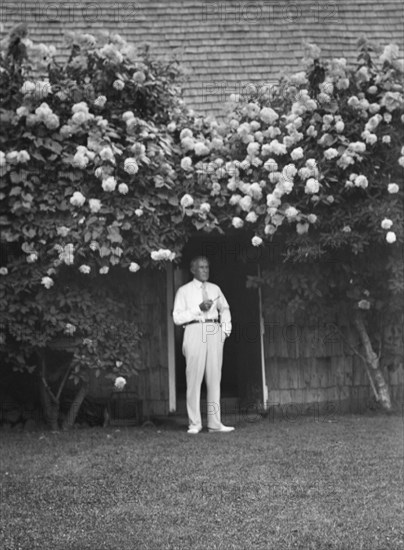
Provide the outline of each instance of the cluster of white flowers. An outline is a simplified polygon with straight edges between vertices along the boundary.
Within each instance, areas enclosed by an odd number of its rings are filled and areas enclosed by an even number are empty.
[[[180,202],[181,206],[185,209],[185,208],[189,208],[193,206],[194,202],[194,200],[192,196],[188,194],[186,194],[181,198]]]
[[[159,250],[151,252],[151,256],[152,260],[157,261],[162,261],[166,260],[171,261],[175,260],[176,254],[168,249],[159,249]]]
[[[13,164],[24,164],[28,162],[31,158],[29,154],[26,150],[21,150],[19,151],[11,151],[5,154],[3,151],[0,151],[0,168],[5,168],[8,164],[12,165]]]
[[[27,256],[26,258],[28,263],[35,263],[38,259],[38,254],[35,252],[30,252]]]
[[[119,391],[123,390],[126,384],[126,379],[123,377],[120,376],[116,378],[114,384],[115,388]]]
[[[37,124],[42,123],[49,129],[52,130],[59,128],[60,122],[58,115],[55,114],[46,102],[43,102],[40,106],[35,109],[35,114],[26,114],[26,123],[29,128]],[[20,115],[25,114],[20,111]]]
[[[359,187],[363,189],[367,188],[369,184],[367,177],[363,175],[359,175],[355,173],[351,173],[348,180],[345,183],[345,188]]]
[[[404,169],[404,146],[403,146],[400,151],[401,155],[398,160],[398,162]],[[402,121],[404,124],[404,114],[403,117]]]
[[[82,207],[86,200],[86,199],[84,195],[81,192],[77,191],[76,192],[75,191],[70,199],[70,203],[74,206]]]
[[[105,178],[102,183],[102,189],[106,192],[113,192],[116,188],[117,184],[117,180],[112,176],[108,176],[110,177]]]
[[[256,247],[261,246],[263,242],[262,238],[258,236],[254,236],[251,241],[252,245]]]
[[[135,158],[129,157],[125,159],[124,164],[124,171],[129,174],[131,175],[135,175],[139,171],[139,167],[137,162]]]
[[[34,82],[27,79],[23,84],[21,88],[21,92],[26,96],[31,96],[36,99],[46,98],[50,94],[52,93],[52,88],[50,82],[46,80],[38,80]]]
[[[50,289],[54,284],[54,283],[53,279],[48,276],[43,276],[41,280],[41,284],[47,289]]]
[[[74,262],[74,246],[71,242],[63,246],[56,243],[55,248],[59,254],[59,261],[64,263],[67,265],[72,265]]]
[[[76,331],[76,326],[70,323],[66,323],[64,329],[64,333],[67,335],[72,336]]]
[[[69,234],[70,230],[71,229],[65,226],[60,226],[58,227],[57,228],[57,235],[60,236],[65,237]]]
[[[135,262],[131,262],[129,266],[129,271],[133,272],[134,273],[140,270],[140,266],[139,264]]]
[[[84,274],[89,274],[91,271],[91,267],[85,264],[83,264],[79,267],[79,271]]]
[[[95,156],[95,153],[84,146],[77,146],[76,152],[72,160],[72,165],[82,169],[86,168],[89,162],[94,160]]]
[[[123,54],[119,50],[119,49],[114,43],[108,43],[98,50],[99,55],[104,59],[112,64],[118,64],[122,63],[124,58]]]
[[[113,88],[117,90],[117,91],[121,91],[123,90],[125,86],[125,82],[123,80],[119,79],[118,79],[113,82]]]
[[[93,198],[89,199],[89,206],[91,213],[98,213],[100,210],[102,206],[102,204],[100,200],[98,199]]]

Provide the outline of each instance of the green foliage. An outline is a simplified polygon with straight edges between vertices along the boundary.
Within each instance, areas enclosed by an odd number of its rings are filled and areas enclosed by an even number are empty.
[[[172,259],[186,237],[180,222],[174,165],[175,146],[167,125],[173,116],[184,109],[176,85],[180,72],[176,61],[155,60],[147,48],[138,50],[116,35],[96,41],[91,35],[69,35],[71,54],[65,66],[54,61],[55,50],[52,46],[36,45],[26,38],[26,30],[17,27],[12,33],[0,59],[1,130],[0,140],[2,259],[0,302],[2,312],[2,350],[17,369],[29,368],[36,351],[54,344],[74,351],[71,377],[77,382],[88,379],[91,370],[111,376],[134,374],[139,366],[136,304],[130,302],[131,286],[136,284],[139,266],[162,265],[158,251],[163,248],[163,259]],[[152,259],[151,252],[157,253],[157,260]]]
[[[178,85],[181,74],[176,62],[154,59],[147,48],[137,49],[115,34],[97,40],[91,35],[70,35],[71,54],[65,66],[55,63],[55,48],[30,42],[23,27],[13,30],[0,59],[1,132],[0,142],[2,258],[0,300],[3,315],[2,350],[17,367],[30,365],[27,359],[59,338],[67,339],[74,355],[72,377],[85,380],[90,372],[128,375],[136,371],[136,344],[140,336],[133,322],[137,314],[136,308],[120,290],[136,285],[138,269],[161,266],[180,257],[184,242],[196,231],[252,234],[254,247],[279,237],[285,252],[285,264],[264,270],[262,280],[273,289],[274,305],[289,303],[296,310],[319,311],[341,301],[350,307],[382,312],[393,305],[392,295],[404,293],[402,272],[404,132],[403,70],[396,45],[387,46],[377,60],[368,42],[361,41],[357,67],[348,68],[344,59],[321,62],[318,48],[308,44],[306,54],[307,71],[283,78],[276,89],[260,89],[247,98],[232,98],[228,119],[221,121],[197,116],[183,103]]]
[[[245,98],[234,96],[225,128],[220,127],[221,146],[217,150],[208,143],[206,133],[190,126],[187,135],[183,129],[181,144],[187,159],[182,164],[187,187],[186,210],[189,216],[195,216],[204,201],[210,200],[211,210],[223,229],[230,225],[238,231],[253,230],[253,245],[262,246],[276,238],[284,250],[284,264],[267,266],[261,279],[252,278],[250,284],[267,284],[271,290],[271,307],[285,307],[316,316],[334,312],[336,307],[357,308],[370,312],[370,322],[376,309],[379,321],[389,317],[392,323],[401,310],[404,287],[402,264],[404,233],[403,197],[404,135],[403,63],[399,59],[398,46],[386,46],[377,59],[373,50],[366,40],[360,40],[357,67],[348,67],[345,59],[320,60],[320,49],[308,43],[305,54],[306,70],[283,78],[277,88],[261,88]],[[210,149],[202,158],[196,153],[203,143]]]

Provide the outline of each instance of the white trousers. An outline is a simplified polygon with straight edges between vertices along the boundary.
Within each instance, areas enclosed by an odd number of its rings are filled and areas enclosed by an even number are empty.
[[[182,351],[186,360],[187,402],[187,409],[189,421],[189,427],[202,429],[202,422],[200,408],[200,402],[201,386],[204,376],[207,389],[207,420],[208,428],[215,429],[220,429],[221,425],[220,404],[220,389],[223,355],[223,348],[225,337],[220,324],[207,322],[191,324],[185,327]]]

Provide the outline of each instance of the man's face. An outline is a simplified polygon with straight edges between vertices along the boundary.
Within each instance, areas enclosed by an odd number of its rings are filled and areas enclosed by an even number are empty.
[[[196,279],[202,282],[207,281],[209,278],[209,265],[208,261],[203,259],[199,259],[194,265],[192,269],[191,270],[192,273]]]

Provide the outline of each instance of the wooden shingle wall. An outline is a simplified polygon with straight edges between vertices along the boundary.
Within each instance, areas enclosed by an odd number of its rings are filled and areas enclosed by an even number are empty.
[[[139,0],[135,2],[98,0],[77,2],[70,0],[62,3],[46,1],[27,0],[16,2],[9,0],[0,4],[0,21],[4,28],[1,38],[16,23],[25,22],[29,25],[30,37],[35,41],[54,44],[63,49],[63,34],[70,30],[93,33],[103,30],[114,32],[137,44],[148,42],[159,56],[175,54],[188,71],[188,82],[184,85],[185,97],[194,108],[203,113],[220,114],[230,93],[244,93],[252,83],[257,87],[275,82],[282,71],[302,70],[301,61],[303,55],[303,42],[315,43],[322,49],[324,57],[346,57],[351,61],[356,60],[356,41],[362,34],[381,46],[394,41],[404,50],[404,3],[400,0],[339,0],[335,2],[322,2],[311,0],[301,0],[297,2],[266,0],[249,1],[231,0]]]
[[[358,340],[354,327],[350,326],[348,320],[341,315],[339,319],[315,324],[297,322],[286,312],[274,311],[269,302],[264,300],[264,318],[265,326],[264,343],[266,374],[266,381],[269,391],[268,398],[269,406],[295,404],[302,413],[308,404],[331,404],[334,410],[348,410],[355,412],[361,410],[374,401],[371,386],[362,359],[353,352],[351,346],[358,346]],[[402,403],[404,395],[404,376],[403,361],[393,370],[383,367],[383,372],[391,389],[391,396],[395,404]],[[394,348],[396,358],[402,357],[402,329]]]
[[[166,290],[166,273],[162,271],[141,270],[133,276],[133,286],[128,294],[128,299],[134,302],[137,307],[137,315],[133,321],[143,334],[139,346],[134,344],[134,349],[140,356],[140,367],[139,374],[129,379],[125,390],[136,392],[137,397],[143,401],[143,413],[145,417],[152,415],[163,415],[168,413],[168,372]],[[89,394],[97,399],[110,397],[113,387],[113,381],[101,378],[91,380]]]

